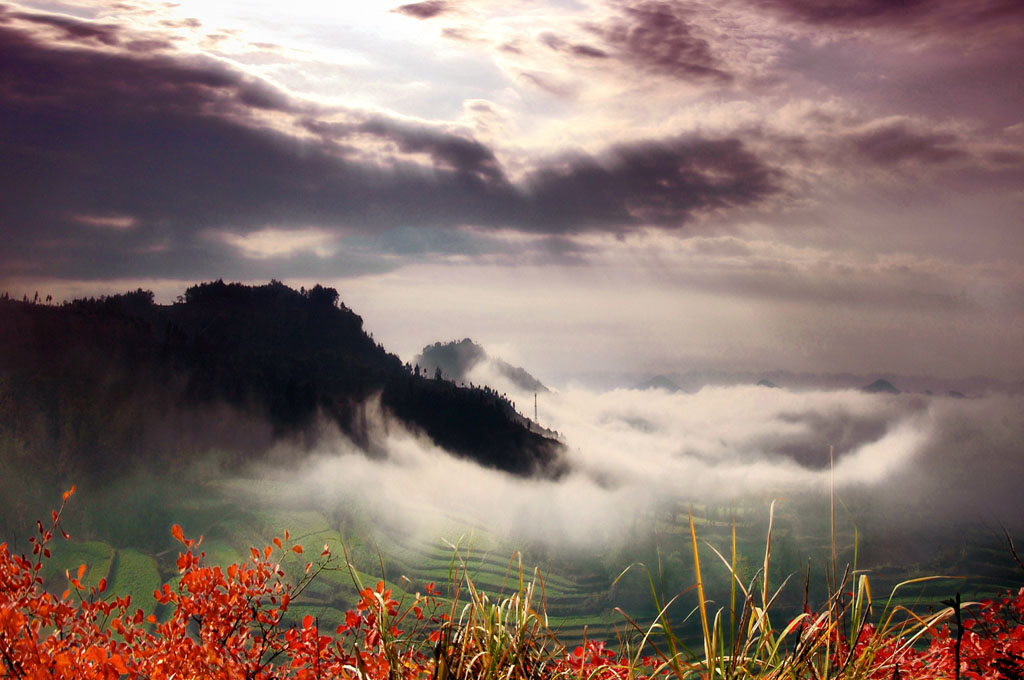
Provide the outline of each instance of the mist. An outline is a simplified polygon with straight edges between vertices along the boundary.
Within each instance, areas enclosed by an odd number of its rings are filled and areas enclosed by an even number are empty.
[[[436,539],[439,528],[457,519],[463,526],[478,525],[500,535],[562,546],[587,547],[615,541],[636,525],[637,518],[666,507],[687,508],[690,504],[743,507],[766,514],[771,500],[809,512],[825,512],[833,478],[837,495],[863,527],[916,534],[952,524],[1020,528],[1018,480],[1024,478],[1024,397],[998,394],[971,399],[911,394],[875,394],[858,391],[795,391],[757,386],[706,387],[693,394],[618,389],[601,393],[576,387],[538,396],[537,410],[540,426],[559,432],[569,472],[555,481],[517,477],[452,456],[370,404],[377,458],[366,457],[339,432],[323,437],[303,466],[290,472],[297,486],[326,506],[362,505],[384,526],[424,532]],[[505,389],[522,413],[533,417],[533,393],[516,393],[488,363],[474,369],[471,380]]]

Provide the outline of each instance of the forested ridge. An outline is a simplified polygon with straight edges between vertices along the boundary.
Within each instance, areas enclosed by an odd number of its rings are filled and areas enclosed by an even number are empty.
[[[332,422],[370,455],[378,455],[374,403],[379,397],[380,409],[454,454],[515,474],[559,474],[559,443],[528,429],[508,401],[490,389],[468,388],[418,372],[375,342],[364,330],[361,317],[340,302],[337,290],[320,286],[296,291],[277,281],[255,287],[220,281],[191,286],[174,305],[157,305],[148,290],[53,305],[0,299],[0,431],[5,467],[29,462],[53,482],[103,476],[135,465],[178,465],[217,449],[225,465],[244,463],[285,437],[307,448],[316,443],[325,422]]]

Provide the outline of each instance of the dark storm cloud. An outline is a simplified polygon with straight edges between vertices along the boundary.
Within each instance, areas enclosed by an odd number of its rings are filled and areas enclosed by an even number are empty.
[[[114,46],[120,43],[117,27],[110,24],[103,24],[57,15],[51,15],[23,12],[11,12],[0,15],[22,20],[59,29],[62,39],[81,42],[88,42],[92,41],[110,46]]]
[[[424,125],[411,123],[376,115],[362,116],[353,112],[352,119],[344,122],[326,122],[314,119],[307,119],[302,122],[304,128],[326,140],[342,144],[349,144],[347,150],[354,153],[360,136],[373,138],[393,144],[396,150],[403,154],[420,154],[429,156],[436,171],[455,173],[465,181],[485,183],[509,191],[508,183],[500,164],[491,149],[471,138]]]
[[[868,131],[850,134],[846,139],[854,150],[872,162],[882,165],[891,165],[907,162],[917,162],[927,164],[940,164],[954,159],[967,157],[967,153],[962,149],[957,147],[959,140],[950,134],[915,131],[903,122],[874,128]]]
[[[614,230],[633,225],[681,226],[698,212],[755,204],[778,192],[777,174],[735,139],[717,140],[683,137],[673,140],[626,144],[615,147],[602,159],[580,156],[538,171],[530,178],[537,211],[533,221],[540,229],[572,232],[581,221]]]
[[[680,2],[643,2],[624,7],[620,15],[603,24],[587,26],[589,31],[599,37],[626,60],[645,70],[685,80],[707,80],[728,81],[732,76],[722,69],[708,42],[696,34],[694,25],[688,20],[687,12]]]
[[[923,35],[943,35],[982,31],[991,35],[1006,33],[1020,34],[1019,23],[1024,16],[1024,4],[1016,0],[848,0],[842,3],[831,0],[756,0],[759,6],[813,25],[860,29],[885,29],[906,30]]]
[[[428,153],[438,166],[454,170],[460,173],[474,174],[486,180],[501,183],[506,182],[502,169],[492,150],[477,141],[457,135],[440,132],[426,127],[401,124],[383,117],[376,117],[359,125],[356,130],[392,140],[403,153]]]
[[[583,156],[542,160],[520,185],[510,182],[492,149],[465,135],[380,114],[332,111],[329,122],[315,105],[291,99],[274,86],[214,60],[185,55],[133,53],[125,36],[109,30],[101,47],[47,43],[42,21],[0,22],[0,224],[3,240],[0,262],[9,273],[84,277],[225,275],[241,262],[237,243],[216,234],[241,236],[265,228],[313,227],[351,232],[384,230],[398,226],[508,228],[558,235],[593,230],[627,231],[640,226],[682,227],[700,212],[757,203],[775,193],[774,172],[736,140],[673,139],[620,145],[599,157]]]
[[[444,13],[451,9],[451,3],[444,0],[426,0],[421,2],[406,4],[397,7],[393,11],[419,19],[429,19]]]
[[[761,0],[760,4],[765,7],[780,10],[812,23],[827,24],[854,24],[887,21],[904,16],[908,16],[934,2],[934,0],[848,0],[844,2],[835,2],[831,0]]]
[[[292,107],[286,96],[269,85],[211,60],[189,60],[113,54],[81,48],[48,45],[33,38],[29,32],[0,26],[3,36],[0,51],[4,72],[0,85],[0,93],[7,101],[5,108],[9,112],[24,107],[79,109],[84,119],[95,114],[127,117],[156,113],[155,109],[166,106],[196,113],[202,105],[217,104],[230,107],[288,110]],[[115,31],[104,29],[104,45],[118,45],[121,40]]]

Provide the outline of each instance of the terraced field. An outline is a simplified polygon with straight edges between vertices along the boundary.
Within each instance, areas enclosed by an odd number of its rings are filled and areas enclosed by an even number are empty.
[[[86,564],[86,570],[81,584],[87,588],[97,585],[101,579],[109,579],[116,552],[112,546],[105,542],[92,540],[86,541],[66,541],[56,540],[51,545],[51,559],[44,562],[43,577],[45,581],[54,591],[59,592],[70,587],[66,573],[74,577],[81,564]]]
[[[179,518],[188,536],[202,536],[207,562],[224,565],[246,559],[251,546],[262,547],[288,529],[292,542],[306,546],[305,556],[288,555],[284,565],[297,579],[306,561],[327,543],[335,558],[292,605],[291,614],[297,619],[311,613],[325,630],[334,630],[357,600],[357,581],[370,587],[383,577],[397,600],[424,591],[431,582],[448,595],[452,581],[468,579],[495,602],[518,591],[523,583],[536,579],[535,609],[546,611],[550,627],[568,645],[587,637],[612,640],[630,631],[626,615],[644,626],[656,619],[657,607],[652,585],[662,603],[683,591],[669,613],[679,630],[696,629],[695,592],[683,592],[695,582],[687,508],[681,505],[637,518],[637,526],[651,528],[624,536],[621,545],[562,551],[509,536],[485,525],[461,521],[450,513],[416,507],[417,530],[376,521],[365,507],[331,507],[303,496],[303,490],[282,482],[241,479],[208,484],[181,497],[161,514]],[[977,529],[959,535],[939,550],[910,552],[888,561],[857,565],[869,568],[872,592],[880,606],[896,584],[914,577],[941,575],[950,577],[899,588],[892,603],[926,610],[959,591],[965,600],[990,596],[1020,585],[1024,576],[991,530]],[[44,573],[48,585],[58,593],[66,587],[65,572],[87,563],[86,584],[107,578],[111,593],[132,595],[132,605],[161,614],[150,596],[158,584],[175,581],[177,545],[169,537],[169,527],[153,526],[150,531],[166,531],[166,548],[153,553],[137,545],[119,545],[101,540],[54,542],[54,556]],[[777,608],[795,613],[803,606],[803,576],[810,559],[812,607],[825,597],[823,582],[832,551],[827,513],[785,503],[778,506],[772,541],[771,588],[791,577]],[[768,524],[766,507],[718,508],[694,505],[705,586],[716,607],[728,604],[731,574],[710,546],[729,559],[735,515],[738,573],[747,582],[762,568]],[[853,561],[865,544],[880,539],[878,528],[859,535],[845,519],[837,524],[837,559],[842,566]],[[346,566],[343,550],[347,550],[352,569]]]
[[[152,595],[155,590],[159,589],[163,582],[156,561],[153,557],[133,548],[115,550],[111,573],[111,578],[108,587],[119,595],[129,595],[134,606],[145,608],[149,614],[154,608],[145,606],[155,604]]]

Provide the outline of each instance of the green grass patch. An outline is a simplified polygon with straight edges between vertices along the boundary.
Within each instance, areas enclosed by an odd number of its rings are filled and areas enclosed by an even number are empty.
[[[70,586],[64,572],[69,572],[72,577],[76,576],[80,565],[86,564],[86,571],[82,581],[84,587],[94,586],[103,578],[108,578],[114,551],[110,544],[99,541],[69,541],[52,541],[49,545],[51,552],[51,558],[44,561],[43,578],[48,588],[59,593]]]
[[[117,551],[109,587],[109,591],[118,596],[130,595],[133,606],[143,609],[147,613],[152,613],[155,609],[156,604],[152,593],[163,585],[154,558],[138,550],[131,548]]]

